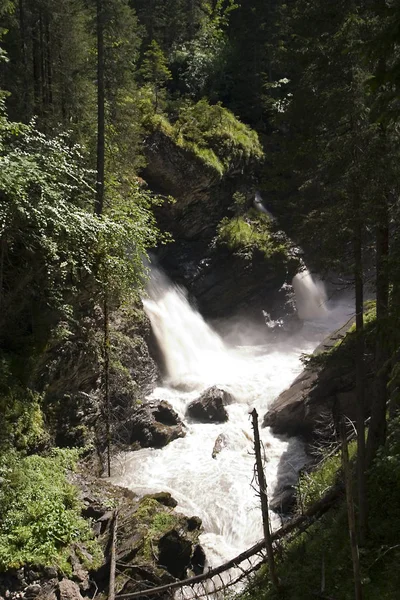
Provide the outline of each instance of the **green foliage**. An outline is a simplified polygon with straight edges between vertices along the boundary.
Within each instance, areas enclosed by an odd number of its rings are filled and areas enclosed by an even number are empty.
[[[68,146],[68,139],[65,135],[50,139],[37,131],[33,125],[24,125],[10,122],[3,114],[0,118],[0,194],[3,200],[0,206],[0,233],[3,251],[8,258],[3,274],[2,304],[3,314],[0,320],[0,331],[8,326],[7,317],[9,313],[23,312],[30,303],[52,306],[61,311],[68,308],[65,301],[67,296],[76,293],[81,284],[92,277],[102,285],[107,280],[110,297],[120,300],[133,292],[133,285],[140,285],[143,270],[142,260],[147,248],[156,245],[157,231],[151,210],[154,200],[150,193],[141,188],[136,178],[109,179],[107,192],[109,205],[104,216],[100,218],[93,214],[93,173],[85,169],[80,147]],[[24,296],[20,297],[20,285],[24,285]],[[97,293],[103,293],[100,285]]]
[[[161,104],[163,107],[165,103],[165,92],[163,88],[168,80],[172,77],[167,65],[167,62],[162,50],[156,41],[153,39],[144,55],[144,59],[141,68],[141,74],[145,82],[151,85],[154,93],[154,109],[156,113]]]
[[[48,437],[44,427],[43,416],[41,406],[41,397],[36,393],[21,387],[15,386],[8,390],[0,392],[0,409],[2,416],[2,428],[0,434],[0,452],[5,448],[14,448],[21,451],[31,451],[36,450],[48,442]]]
[[[19,567],[24,564],[53,565],[59,568],[67,574],[71,574],[72,568],[68,560],[72,544],[77,543],[85,546],[93,558],[91,566],[98,564],[100,557],[100,550],[94,542],[90,526],[80,515],[81,508],[76,489],[66,481],[67,470],[73,469],[78,457],[77,451],[67,450],[60,451],[55,449],[49,457],[31,456],[21,459],[16,453],[10,452],[0,456],[0,475],[1,479],[0,492],[0,570]]]
[[[268,215],[260,213],[253,209],[243,216],[238,216],[231,219],[225,217],[219,225],[217,233],[217,242],[228,247],[231,250],[249,259],[251,258],[254,252],[261,252],[267,260],[276,255],[287,256],[287,247],[280,241],[276,239],[271,229],[271,221]]]

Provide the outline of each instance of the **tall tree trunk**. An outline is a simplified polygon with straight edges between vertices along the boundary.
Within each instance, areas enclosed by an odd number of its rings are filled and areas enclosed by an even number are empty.
[[[103,346],[104,360],[103,380],[104,386],[104,402],[106,413],[106,426],[107,448],[107,473],[109,478],[111,475],[111,408],[109,390],[109,378],[110,356],[109,318],[108,297],[107,290],[104,293],[104,348]],[[105,282],[105,289],[107,286],[107,282]]]
[[[27,40],[26,23],[24,0],[19,0],[19,20],[20,42],[20,46],[22,62],[23,76],[22,74],[23,86],[23,92],[22,90],[23,102],[24,117],[27,121],[30,117],[29,113],[28,102],[29,93],[28,76],[27,48],[26,43]]]
[[[367,450],[367,464],[369,465],[375,456],[379,447],[385,444],[386,437],[386,413],[388,394],[387,390],[389,373],[388,368],[389,353],[387,335],[389,303],[389,270],[388,266],[389,250],[389,216],[388,197],[384,195],[378,210],[378,214],[376,230],[376,303],[377,331],[375,357],[375,386],[368,437]]]
[[[365,466],[365,388],[364,384],[365,370],[364,363],[365,343],[364,338],[363,287],[362,242],[362,229],[360,200],[357,191],[355,193],[355,220],[353,246],[355,285],[356,340],[356,354],[355,358],[356,368],[356,391],[357,413],[357,490],[359,514],[359,543],[362,547],[365,543],[367,525],[367,506],[366,489]]]
[[[40,48],[39,52],[40,58],[40,72],[41,84],[42,98],[41,98],[43,110],[45,113],[48,105],[47,92],[46,67],[46,58],[45,45],[44,34],[43,15],[41,10],[39,16],[39,46]]]
[[[188,35],[191,40],[194,36],[195,30],[195,25],[194,21],[195,17],[194,10],[194,0],[186,0],[187,11],[188,19],[187,24],[188,22]]]
[[[267,488],[261,454],[261,444],[259,435],[258,420],[258,415],[256,409],[253,409],[251,414],[254,433],[254,446],[256,458],[256,463],[258,480],[260,495],[262,515],[264,536],[270,576],[272,583],[278,591],[280,588],[280,582],[276,570],[270,529],[268,505]]]
[[[355,514],[353,497],[351,473],[349,461],[347,439],[344,418],[342,418],[341,429],[342,457],[342,464],[345,482],[346,492],[346,498],[349,534],[352,558],[354,579],[355,596],[355,600],[363,600],[359,558],[359,552],[357,543]]]
[[[97,139],[97,183],[96,190],[95,213],[100,216],[103,212],[104,200],[105,158],[105,93],[104,70],[104,0],[97,0],[96,9],[97,7],[97,113],[97,122],[98,126]]]
[[[47,98],[49,107],[52,107],[53,103],[53,84],[52,63],[51,40],[50,25],[49,21],[49,17],[47,14],[45,22],[45,28],[46,50],[46,65],[47,87]]]
[[[39,41],[40,37],[39,32],[39,20],[36,14],[34,15],[32,29],[32,52],[33,74],[34,102],[34,113],[41,116],[42,100],[42,95],[41,91],[42,87],[41,78],[40,55],[40,45]]]

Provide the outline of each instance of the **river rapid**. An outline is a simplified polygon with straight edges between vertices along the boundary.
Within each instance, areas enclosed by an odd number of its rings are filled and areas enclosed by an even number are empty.
[[[201,539],[210,566],[214,567],[240,553],[262,537],[261,512],[253,481],[254,467],[253,436],[249,412],[255,407],[261,420],[276,396],[289,386],[302,369],[301,354],[312,352],[327,334],[341,326],[351,316],[351,302],[328,302],[321,284],[315,282],[307,271],[295,277],[294,284],[299,313],[304,320],[302,328],[293,336],[276,335],[275,327],[265,328],[266,343],[254,345],[251,332],[236,346],[229,344],[208,325],[189,302],[184,290],[174,285],[159,271],[153,270],[144,305],[164,358],[166,375],[161,386],[156,388],[149,398],[167,400],[179,414],[187,426],[187,436],[174,441],[162,449],[147,449],[123,453],[115,458],[113,483],[129,488],[141,495],[152,492],[169,491],[178,502],[178,509],[189,516],[196,515],[202,518],[204,529]],[[265,467],[269,497],[273,496],[277,486],[296,484],[299,469],[303,467],[307,459],[302,442],[295,438],[275,437],[267,427],[260,430],[266,458]],[[234,395],[235,402],[227,407],[229,421],[222,424],[203,424],[190,421],[185,415],[186,406],[204,390],[216,384]],[[222,433],[226,444],[214,459],[212,453],[216,439]],[[279,516],[271,512],[272,527],[280,526]]]

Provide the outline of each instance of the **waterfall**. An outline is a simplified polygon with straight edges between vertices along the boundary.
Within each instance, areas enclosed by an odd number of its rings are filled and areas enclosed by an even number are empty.
[[[128,487],[140,494],[168,490],[178,502],[178,509],[188,515],[197,515],[202,519],[205,532],[201,538],[210,566],[216,566],[244,550],[262,537],[262,527],[259,499],[253,488],[253,475],[254,463],[252,433],[249,411],[256,407],[261,419],[272,400],[289,385],[302,368],[300,357],[303,352],[311,352],[328,331],[305,321],[301,332],[286,341],[277,341],[271,331],[271,341],[261,346],[252,345],[231,347],[218,336],[189,302],[184,290],[172,284],[165,276],[154,270],[144,304],[165,360],[167,377],[149,398],[168,400],[187,425],[187,436],[174,441],[162,449],[147,449],[123,453],[116,459],[112,469],[119,472],[113,479],[114,483]],[[273,495],[278,486],[296,484],[298,470],[304,465],[306,458],[302,443],[296,438],[285,439],[276,438],[268,428],[260,430],[267,460],[265,466],[269,495]],[[185,414],[186,406],[210,385],[219,385],[231,393],[236,400],[226,408],[230,419],[225,423],[198,423],[188,420]],[[300,287],[303,291],[303,302],[307,306],[307,290],[314,294],[313,287],[301,279]],[[216,458],[212,456],[216,439],[223,436],[224,446]],[[279,525],[279,518],[271,512],[273,526]],[[320,300],[313,298],[311,303],[320,308]],[[335,324],[330,322],[328,328],[332,330]]]
[[[183,289],[173,285],[158,269],[153,269],[148,288],[149,298],[143,301],[145,310],[150,319],[153,330],[164,356],[168,378],[168,383],[174,387],[182,386],[196,388],[214,379],[221,368],[225,349],[222,339],[209,327],[200,314],[191,307]]]
[[[296,304],[299,317],[303,320],[308,320],[319,319],[325,317],[328,311],[327,306],[327,297],[323,282],[313,278],[306,267],[303,271],[295,275],[292,282],[295,293]]]

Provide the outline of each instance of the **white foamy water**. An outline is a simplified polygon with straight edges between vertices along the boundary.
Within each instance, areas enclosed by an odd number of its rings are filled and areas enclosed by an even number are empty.
[[[183,290],[173,285],[156,270],[149,286],[149,298],[144,301],[145,308],[164,356],[167,374],[164,383],[152,393],[151,398],[168,400],[187,425],[187,437],[176,440],[161,450],[148,449],[120,454],[113,463],[119,474],[112,479],[114,483],[130,488],[140,494],[159,491],[169,491],[178,502],[178,509],[188,515],[197,515],[202,519],[205,532],[201,538],[210,566],[216,566],[246,549],[262,537],[262,526],[259,500],[252,486],[254,464],[253,447],[253,435],[249,413],[255,406],[261,420],[273,399],[289,385],[302,368],[300,354],[312,351],[328,332],[343,324],[352,313],[348,305],[330,307],[324,304],[324,313],[318,313],[319,319],[304,323],[302,330],[295,336],[280,342],[273,339],[262,346],[227,347],[223,340],[206,323],[198,312],[191,307]],[[295,438],[282,439],[275,437],[268,428],[260,430],[266,457],[266,476],[270,498],[278,486],[296,483],[298,470],[304,465],[306,458],[302,443]],[[186,405],[210,385],[219,385],[233,394],[236,401],[228,407],[229,422],[221,424],[201,424],[189,421],[185,415]],[[212,454],[215,441],[220,434],[224,434],[226,445],[214,460]],[[299,280],[298,287],[306,300],[310,281]],[[271,512],[273,527],[279,524],[279,518]]]

